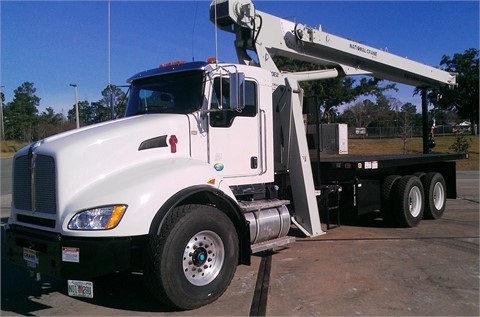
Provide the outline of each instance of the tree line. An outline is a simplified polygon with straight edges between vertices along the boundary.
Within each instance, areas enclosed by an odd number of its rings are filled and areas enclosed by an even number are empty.
[[[75,104],[68,110],[66,118],[63,114],[56,113],[52,107],[47,107],[43,112],[39,113],[40,98],[36,94],[36,89],[33,82],[25,82],[14,90],[14,96],[12,101],[5,104],[5,97],[2,91],[1,95],[3,116],[2,125],[3,140],[14,140],[22,142],[30,142],[44,138],[58,133],[76,128],[76,106]],[[113,85],[108,85],[101,93],[103,98],[95,102],[90,102],[86,100],[78,101],[78,108],[80,125],[84,126],[122,117],[125,111],[126,103],[126,94],[119,88]]]
[[[388,96],[387,92],[397,90],[396,84],[390,84],[382,85],[382,80],[375,78],[362,78],[358,80],[351,77],[345,77],[302,83],[306,96],[314,96],[316,112],[312,117],[311,110],[307,117],[310,123],[317,116],[321,122],[335,122],[346,123],[350,126],[363,128],[378,127],[394,127],[421,126],[422,115],[417,112],[416,106],[410,103],[403,104],[399,99]],[[427,90],[427,100],[434,107],[428,112],[430,123],[435,119],[435,124],[452,124],[460,120],[469,121],[473,127],[478,126],[479,120],[479,56],[480,50],[476,48],[470,48],[461,53],[456,53],[452,57],[445,55],[441,58],[439,68],[449,72],[457,74],[457,86],[453,89],[446,86]],[[276,57],[276,63],[281,71],[302,71],[317,69],[313,64]],[[411,95],[420,95],[421,89],[416,87]],[[338,110],[340,105],[348,105],[340,114]],[[477,132],[472,129],[472,134]]]
[[[363,128],[372,127],[396,127],[421,126],[421,114],[417,113],[416,106],[410,103],[403,103],[399,100],[389,96],[386,92],[398,90],[394,83],[384,84],[379,78],[364,78],[340,77],[319,81],[303,82],[304,95],[313,98],[314,110],[307,115],[308,121],[319,120],[323,123],[330,122],[346,123],[350,126]],[[444,55],[440,62],[440,68],[457,74],[458,87],[451,89],[443,87],[437,90],[429,89],[428,100],[433,107],[429,115],[431,120],[435,119],[437,125],[460,120],[468,120],[473,126],[479,124],[479,49],[471,48],[462,53],[455,54],[451,57]],[[14,96],[12,101],[5,103],[5,95],[1,93],[3,118],[2,123],[2,139],[25,142],[31,142],[76,127],[76,114],[75,103],[68,111],[67,116],[55,112],[53,108],[47,107],[45,111],[39,113],[40,98],[36,94],[34,83],[27,81],[14,90]],[[102,98],[94,103],[84,100],[78,102],[80,124],[84,126],[122,117],[124,114],[127,97],[119,87],[110,85],[101,91]],[[300,71],[317,69],[318,66],[275,56],[275,61],[281,71]],[[415,89],[411,94],[418,94],[420,89]],[[340,114],[339,107],[343,105],[345,106]]]

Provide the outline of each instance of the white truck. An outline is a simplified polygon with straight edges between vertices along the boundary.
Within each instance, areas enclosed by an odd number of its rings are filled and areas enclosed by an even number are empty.
[[[147,288],[160,302],[181,309],[193,309],[214,301],[228,288],[238,264],[249,264],[251,254],[293,242],[295,238],[288,233],[294,227],[310,238],[325,233],[320,221],[320,213],[334,208],[359,214],[380,210],[390,215],[402,226],[414,226],[424,217],[439,218],[445,209],[446,197],[456,197],[455,155],[422,154],[411,156],[376,156],[311,159],[302,112],[303,94],[299,82],[360,74],[373,76],[419,87],[455,86],[455,75],[340,37],[258,11],[249,0],[214,1],[210,6],[210,19],[221,29],[235,33],[239,64],[212,62],[170,63],[131,76],[126,117],[54,135],[23,148],[14,157],[12,207],[6,233],[8,259],[37,275],[44,274],[67,280],[68,295],[93,297],[93,280],[96,276],[131,270],[142,270]],[[287,73],[279,71],[273,60],[275,54],[320,65],[317,71]]]

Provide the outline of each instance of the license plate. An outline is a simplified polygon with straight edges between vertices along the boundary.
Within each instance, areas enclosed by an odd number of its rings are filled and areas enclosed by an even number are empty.
[[[23,258],[26,262],[28,267],[35,268],[39,263],[39,255],[38,251],[33,250],[28,248],[23,248]]]
[[[93,283],[89,281],[69,280],[68,281],[68,294],[69,296],[80,297],[93,298]]]

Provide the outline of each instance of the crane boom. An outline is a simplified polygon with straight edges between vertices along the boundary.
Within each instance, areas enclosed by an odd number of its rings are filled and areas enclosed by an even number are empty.
[[[303,81],[332,78],[340,76],[366,75],[422,88],[422,119],[426,123],[426,89],[446,85],[453,87],[457,84],[455,75],[448,72],[343,38],[300,24],[293,22],[256,10],[251,0],[214,0],[210,7],[210,20],[221,29],[235,34],[235,47],[239,63],[257,66],[270,71],[272,75],[273,101],[275,109],[274,122],[274,147],[275,173],[288,173],[291,184],[292,196],[295,203],[295,216],[291,219],[307,236],[315,236],[323,233],[320,223],[316,198],[318,194],[313,177],[303,115],[303,91],[299,83]],[[308,62],[318,65],[318,70],[303,72],[281,72],[272,57],[276,55],[287,57],[294,60]],[[256,60],[250,56],[250,52],[256,53]],[[424,123],[424,135],[427,128]]]
[[[271,56],[278,55],[317,64],[323,67],[339,69],[341,75],[357,75],[362,74],[417,87],[435,87],[447,85],[452,87],[456,85],[456,75],[406,58],[347,39],[301,24],[296,23],[256,10],[251,0],[242,0],[232,1],[217,1],[209,17],[221,28],[236,34],[235,44],[238,58],[241,63],[251,64],[253,60],[248,54],[248,50],[256,52],[261,67],[269,69],[273,72],[279,71],[272,61]]]

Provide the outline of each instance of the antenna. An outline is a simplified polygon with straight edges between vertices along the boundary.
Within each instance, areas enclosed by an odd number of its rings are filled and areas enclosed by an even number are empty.
[[[198,5],[198,1],[196,1],[194,16],[192,32],[192,61],[195,61],[194,53],[194,49],[195,33],[196,23],[197,13]]]
[[[111,13],[110,8],[110,0],[108,0],[108,84],[110,87],[111,79],[111,63],[110,59],[111,51],[110,42],[111,42],[110,38],[111,28],[110,30],[111,21],[110,17]]]
[[[214,12],[215,20],[214,18],[215,30],[215,61],[217,68],[218,66],[218,35],[217,18],[217,0],[214,0],[215,3],[214,8]]]

